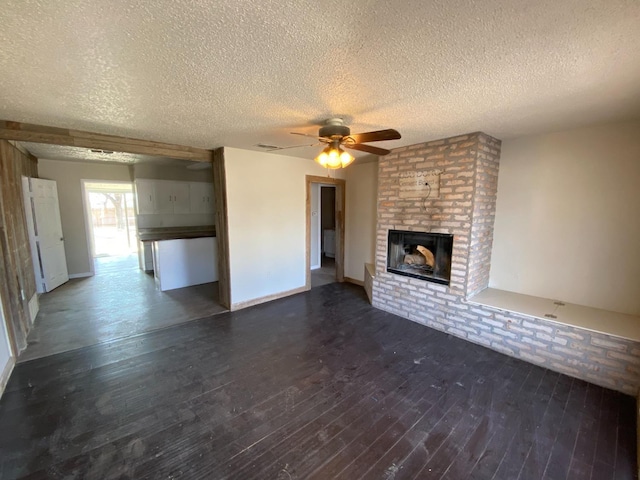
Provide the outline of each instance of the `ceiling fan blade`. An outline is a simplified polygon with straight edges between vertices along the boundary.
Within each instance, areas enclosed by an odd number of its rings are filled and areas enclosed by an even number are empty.
[[[357,134],[350,135],[350,137],[354,139],[356,144],[372,142],[376,141],[395,140],[400,139],[401,137],[400,133],[392,128],[383,130],[368,132]]]
[[[344,143],[342,146],[346,148],[352,149],[383,156],[389,154],[390,150],[363,144],[352,144]]]

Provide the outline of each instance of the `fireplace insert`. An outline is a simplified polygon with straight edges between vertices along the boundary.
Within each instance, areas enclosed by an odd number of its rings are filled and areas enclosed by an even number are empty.
[[[453,239],[453,235],[436,233],[389,230],[388,239],[387,272],[411,277],[446,285],[450,284],[451,262]]]

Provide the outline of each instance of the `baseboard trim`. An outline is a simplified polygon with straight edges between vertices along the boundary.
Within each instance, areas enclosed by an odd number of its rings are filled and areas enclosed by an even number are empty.
[[[230,311],[234,311],[275,300],[293,295],[304,292],[309,290],[309,287],[303,286],[294,289],[258,298],[242,302],[235,303],[231,305]]]
[[[71,274],[68,275],[69,279],[73,279],[90,277],[94,275],[92,272],[83,272],[85,273]]]
[[[351,283],[359,286],[364,287],[364,282],[359,280],[348,277],[346,277],[344,278],[345,282]]]
[[[0,376],[0,399],[3,394],[11,374],[16,363],[15,361],[15,357],[11,356],[8,361]]]

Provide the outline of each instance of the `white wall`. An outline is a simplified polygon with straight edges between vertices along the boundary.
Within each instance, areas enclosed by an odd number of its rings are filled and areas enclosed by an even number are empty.
[[[347,186],[346,190],[345,235],[345,276],[360,281],[364,281],[364,263],[374,263],[376,237],[378,161],[360,164],[356,162],[345,169]]]
[[[93,180],[132,181],[132,174],[128,165],[121,165],[74,162],[39,159],[38,164],[38,171],[40,178],[55,180],[57,184],[68,269],[69,275],[91,273],[92,261],[87,239],[86,223],[83,203],[81,179]]]
[[[306,180],[305,175],[327,176],[327,171],[311,160],[280,155],[224,147],[225,160],[229,240],[231,303],[234,305],[304,287],[306,282]],[[344,171],[338,170],[331,173],[333,178],[344,178]]]
[[[600,126],[504,141],[502,145],[490,286],[496,288],[609,310],[639,315],[640,308],[640,122]]]

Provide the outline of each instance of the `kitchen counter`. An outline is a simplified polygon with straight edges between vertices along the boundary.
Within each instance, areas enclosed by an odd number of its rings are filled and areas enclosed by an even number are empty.
[[[190,238],[211,237],[215,237],[216,235],[215,226],[211,225],[205,226],[181,227],[138,228],[138,237],[140,241],[145,242]]]
[[[179,239],[155,241],[153,245],[153,253],[154,275],[157,286],[162,291],[218,281],[217,260],[217,246],[214,238],[208,237]]]

